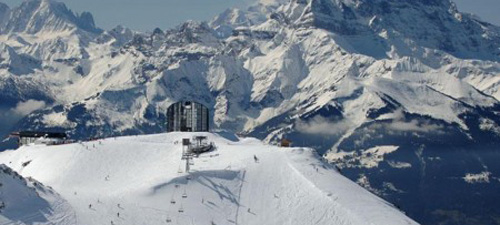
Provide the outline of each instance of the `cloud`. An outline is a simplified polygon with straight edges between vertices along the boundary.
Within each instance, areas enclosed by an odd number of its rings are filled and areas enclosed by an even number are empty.
[[[308,134],[323,135],[338,135],[343,133],[354,125],[348,120],[332,121],[321,116],[317,116],[312,119],[308,121],[303,121],[301,120],[296,123],[296,130],[302,133]]]
[[[377,129],[383,129],[389,132],[408,132],[431,133],[442,133],[445,128],[443,125],[434,123],[430,120],[422,118],[417,119],[407,120],[403,111],[401,110],[396,110],[391,116],[389,123],[383,122],[374,124],[368,129],[373,131],[371,132],[376,132]],[[353,122],[347,119],[343,119],[338,121],[333,121],[330,119],[325,118],[321,116],[317,116],[307,121],[300,120],[294,124],[297,131],[305,134],[322,135],[339,135],[343,134],[356,125]],[[364,138],[383,138],[383,134],[381,133],[366,133]]]
[[[25,116],[36,110],[46,107],[46,103],[42,101],[29,100],[24,102],[19,102],[16,106],[12,108],[0,107],[0,116],[2,119],[0,122],[0,138],[6,135],[15,124]]]
[[[387,125],[388,128],[397,131],[401,131],[420,132],[424,132],[424,133],[440,131],[444,128],[442,125],[432,124],[428,122],[430,121],[419,121],[415,119],[408,122],[402,121],[395,121]]]
[[[400,132],[419,132],[423,133],[436,132],[442,132],[446,127],[440,124],[433,123],[433,121],[425,118],[421,117],[414,119],[409,120],[407,119],[403,110],[399,109],[388,115],[388,119],[381,123],[377,123],[369,127],[374,131],[378,129],[384,129],[389,131]]]
[[[436,132],[441,130],[445,128],[441,125],[436,124],[432,124],[431,121],[424,119],[416,120],[418,119],[413,119],[409,121],[405,121],[405,116],[403,110],[398,110],[393,113],[393,120],[391,123],[387,125],[387,128],[396,131],[422,132],[426,133],[431,132]]]
[[[16,107],[12,109],[12,112],[16,114],[16,115],[23,116],[27,115],[32,112],[43,108],[47,105],[46,104],[44,101],[31,100],[29,100],[25,102],[19,102],[16,106]]]

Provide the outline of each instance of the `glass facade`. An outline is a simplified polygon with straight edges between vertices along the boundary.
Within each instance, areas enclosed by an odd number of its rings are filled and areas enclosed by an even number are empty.
[[[207,132],[209,129],[209,115],[208,108],[203,105],[199,103],[187,101],[173,103],[167,110],[167,131],[170,132],[180,131],[181,132]]]

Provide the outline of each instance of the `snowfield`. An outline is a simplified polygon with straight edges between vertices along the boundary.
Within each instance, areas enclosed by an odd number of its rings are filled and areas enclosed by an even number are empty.
[[[24,178],[10,168],[4,165],[0,165],[0,224],[4,225],[19,224],[76,224],[76,216],[68,202],[66,201],[51,188],[47,187],[32,179],[28,179]]]
[[[341,175],[334,167],[326,163],[310,148],[282,148],[264,144],[256,139],[234,137],[210,133],[196,133],[208,136],[218,147],[215,151],[203,154],[194,159],[189,172],[185,172],[185,161],[181,159],[182,152],[181,139],[193,137],[193,133],[170,133],[156,135],[123,137],[57,146],[34,145],[0,153],[0,163],[5,164],[24,177],[30,177],[53,189],[60,199],[39,195],[49,203],[48,210],[57,201],[66,201],[72,207],[66,207],[64,212],[52,211],[60,214],[56,217],[47,214],[41,224],[194,224],[387,224],[417,224],[391,204],[375,196]],[[1,219],[2,224],[33,224],[26,217],[30,212],[28,207],[9,217],[4,215]],[[17,195],[22,189],[2,189],[2,196]],[[6,210],[14,206],[7,202]],[[0,176],[1,182],[5,184],[5,178]],[[60,220],[63,215],[70,219]],[[25,206],[30,206],[32,202],[26,202]]]

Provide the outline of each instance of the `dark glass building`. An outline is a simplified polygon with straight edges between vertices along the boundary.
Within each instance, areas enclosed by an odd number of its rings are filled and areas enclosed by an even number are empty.
[[[208,108],[203,105],[199,103],[187,101],[183,101],[172,104],[167,110],[167,132],[205,132],[209,131],[209,112]]]

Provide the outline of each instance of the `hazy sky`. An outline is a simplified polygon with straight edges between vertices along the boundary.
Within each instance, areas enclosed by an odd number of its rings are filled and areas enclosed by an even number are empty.
[[[169,28],[190,19],[195,20],[208,20],[229,7],[243,7],[253,0],[58,0],[67,4],[69,8],[76,12],[88,11],[92,13],[96,21],[97,26],[105,29],[109,29],[119,25],[123,25],[136,30],[149,31],[157,27],[163,28]],[[489,22],[500,25],[500,0],[455,0],[461,11],[471,12],[479,16]],[[10,5],[11,7],[20,4],[21,0],[0,0]]]

